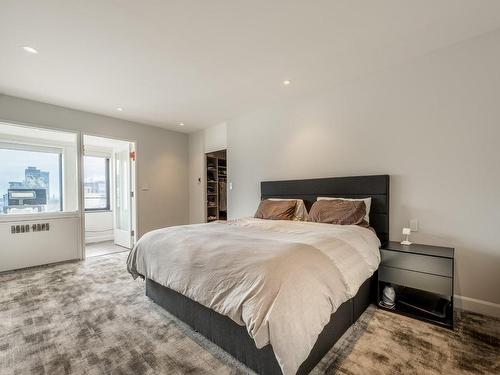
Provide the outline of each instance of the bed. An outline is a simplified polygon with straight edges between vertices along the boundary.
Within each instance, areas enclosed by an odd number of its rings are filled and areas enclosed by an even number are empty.
[[[315,366],[340,337],[358,318],[373,300],[375,278],[379,260],[378,245],[387,241],[389,234],[389,175],[379,175],[285,181],[269,181],[261,183],[261,198],[301,198],[308,209],[318,197],[371,198],[370,224],[377,236],[367,229],[354,226],[333,226],[327,224],[244,219],[226,223],[202,224],[169,228],[148,233],[139,242],[129,256],[128,268],[134,277],[140,276],[146,278],[146,295],[158,304],[255,371],[260,374],[306,374]]]

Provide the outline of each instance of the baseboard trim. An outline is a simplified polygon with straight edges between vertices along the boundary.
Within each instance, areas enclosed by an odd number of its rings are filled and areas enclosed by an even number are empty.
[[[454,303],[456,308],[467,311],[470,311],[498,318],[500,318],[500,304],[493,303],[488,301],[481,300],[463,296],[455,295],[454,298]]]

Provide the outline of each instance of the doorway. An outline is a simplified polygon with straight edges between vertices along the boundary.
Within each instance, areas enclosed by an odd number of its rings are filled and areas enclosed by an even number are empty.
[[[97,256],[131,250],[135,242],[135,214],[136,210],[135,201],[135,143],[127,141],[88,135],[83,136],[83,201],[85,221],[85,257]]]
[[[227,164],[226,149],[205,154],[206,170],[206,222],[210,222],[220,220],[227,221]]]

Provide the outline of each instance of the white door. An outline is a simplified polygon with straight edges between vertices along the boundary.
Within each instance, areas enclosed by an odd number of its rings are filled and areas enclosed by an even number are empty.
[[[132,168],[131,154],[132,150],[131,143],[128,147],[114,152],[114,172],[115,176],[114,203],[114,240],[115,244],[130,249],[133,247],[134,234],[132,222],[133,207]]]

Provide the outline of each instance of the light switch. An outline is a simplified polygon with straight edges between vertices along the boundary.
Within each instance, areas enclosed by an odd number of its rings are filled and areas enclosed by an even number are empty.
[[[229,182],[229,190],[232,190],[233,186],[232,187],[232,182]]]
[[[419,225],[418,220],[419,219],[411,219],[410,222],[410,228],[412,232],[417,232],[418,230]]]

